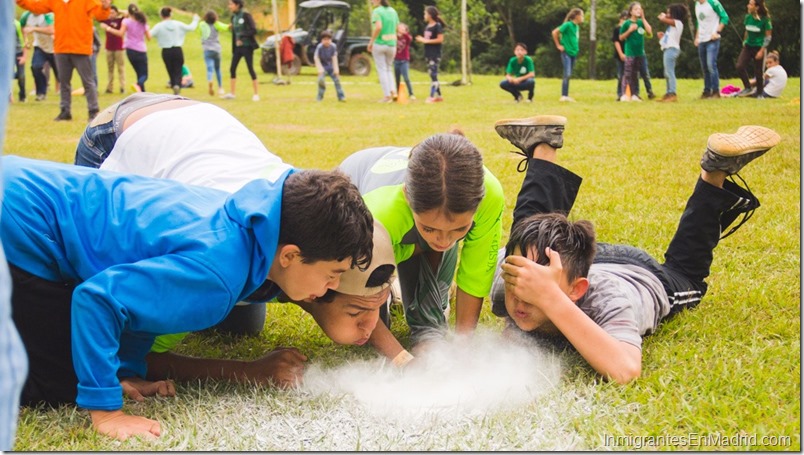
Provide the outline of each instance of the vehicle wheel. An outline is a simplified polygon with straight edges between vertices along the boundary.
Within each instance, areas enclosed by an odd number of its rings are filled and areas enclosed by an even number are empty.
[[[348,66],[349,71],[352,75],[363,76],[368,76],[371,71],[371,59],[367,54],[363,53],[359,53],[352,56],[349,61]]]
[[[302,63],[301,58],[297,55],[294,54],[294,58],[292,63],[291,63],[289,71],[289,75],[294,76],[299,74],[301,70]],[[283,70],[287,71],[287,67],[284,67]]]
[[[260,61],[260,67],[264,73],[275,73],[276,70],[275,65],[275,59],[270,57],[268,52],[263,52]]]

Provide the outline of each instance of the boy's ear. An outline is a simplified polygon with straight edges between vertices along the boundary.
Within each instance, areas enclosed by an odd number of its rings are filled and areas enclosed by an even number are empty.
[[[278,252],[278,258],[280,265],[284,268],[288,267],[295,259],[300,259],[301,255],[299,247],[295,245],[291,244],[286,244],[281,246]]]
[[[579,277],[574,280],[570,287],[570,291],[568,296],[574,303],[583,296],[588,289],[589,285],[589,280],[585,277]]]

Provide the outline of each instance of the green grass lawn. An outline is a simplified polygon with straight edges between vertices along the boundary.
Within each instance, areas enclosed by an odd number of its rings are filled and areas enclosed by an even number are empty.
[[[261,102],[251,102],[249,79],[241,63],[237,100],[224,101],[206,94],[203,63],[197,40],[188,38],[184,48],[198,88],[184,90],[183,95],[224,107],[260,137],[268,149],[300,168],[332,168],[353,151],[377,145],[412,145],[432,134],[458,128],[481,149],[487,166],[500,179],[506,193],[505,233],[510,227],[512,209],[522,176],[516,172],[517,156],[508,152],[514,148],[493,131],[497,119],[546,114],[566,115],[568,123],[558,162],[586,178],[572,217],[594,221],[601,241],[634,244],[660,259],[697,178],[699,158],[711,132],[733,132],[744,123],[773,127],[782,137],[782,143],[741,172],[763,204],[752,220],[717,248],[707,296],[699,307],[667,321],[643,344],[643,377],[625,387],[603,382],[572,351],[557,354],[563,364],[560,384],[523,407],[441,421],[397,422],[366,414],[349,396],[332,396],[210,383],[180,385],[178,398],[127,404],[125,410],[161,420],[165,432],[157,443],[134,440],[121,443],[93,434],[86,412],[70,407],[54,410],[22,409],[15,450],[499,450],[659,448],[800,450],[800,132],[799,79],[790,80],[783,98],[774,100],[735,99],[699,100],[702,80],[680,80],[678,103],[616,103],[614,81],[572,80],[571,93],[578,103],[559,103],[560,79],[537,79],[534,103],[515,104],[498,86],[499,76],[473,76],[471,86],[450,86],[459,75],[442,74],[444,104],[425,105],[429,81],[425,73],[413,73],[417,100],[407,105],[376,103],[382,96],[374,71],[368,78],[342,77],[348,101],[338,104],[330,82],[323,102],[315,102],[315,76],[309,67],[288,86],[271,85],[272,75],[259,73]],[[376,358],[370,348],[334,346],[307,315],[294,306],[269,305],[268,327],[258,339],[236,340],[206,333],[193,335],[181,346],[182,353],[250,359],[278,346],[296,346],[309,356],[311,364],[335,367]],[[46,101],[11,105],[4,153],[65,162],[73,161],[75,145],[85,126],[86,102],[81,96],[73,99],[73,122],[55,122],[59,95],[51,93]],[[167,76],[155,45],[151,45],[149,90],[165,93]],[[480,325],[496,332],[501,325],[484,306]],[[392,330],[406,343],[408,331],[398,315]],[[673,437],[703,441],[703,445],[673,447]],[[100,95],[101,109],[119,100],[123,95]],[[107,83],[104,55],[99,56],[100,87]],[[655,79],[656,93],[663,94],[664,80]],[[633,437],[612,445],[610,437]],[[127,66],[129,85],[135,78]]]

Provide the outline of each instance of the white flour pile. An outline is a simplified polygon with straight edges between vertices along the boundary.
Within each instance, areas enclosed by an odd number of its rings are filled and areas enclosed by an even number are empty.
[[[315,395],[352,396],[365,410],[378,416],[411,418],[418,414],[437,414],[441,417],[481,414],[524,406],[554,387],[559,380],[561,369],[559,360],[534,346],[525,346],[503,339],[499,334],[477,333],[471,338],[460,337],[438,343],[404,369],[399,369],[382,359],[353,363],[327,370],[312,364],[305,375],[302,391]]]

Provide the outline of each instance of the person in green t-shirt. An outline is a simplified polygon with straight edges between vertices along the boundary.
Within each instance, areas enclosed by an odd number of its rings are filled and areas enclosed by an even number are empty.
[[[652,27],[644,17],[642,6],[639,2],[632,2],[628,9],[629,17],[622,25],[620,29],[620,39],[623,43],[624,52],[626,57],[622,82],[623,86],[621,101],[641,101],[638,95],[638,74],[643,65],[643,60],[645,59],[644,38],[652,36]],[[626,88],[630,89],[630,95],[629,97]]]
[[[527,47],[524,43],[518,42],[514,48],[515,57],[511,57],[507,65],[505,79],[500,82],[500,87],[513,95],[516,102],[520,102],[523,98],[520,92],[526,90],[528,91],[528,102],[532,102],[534,94],[535,80],[534,64],[532,59],[527,54]]]
[[[566,102],[574,102],[575,100],[568,96],[569,86],[569,81],[576,58],[579,51],[579,26],[584,20],[584,13],[582,9],[576,7],[571,9],[568,13],[563,24],[552,31],[552,35],[555,46],[561,52],[561,56],[563,68],[562,93],[559,101]]]
[[[749,0],[747,6],[747,13],[744,20],[745,29],[742,49],[737,61],[736,68],[744,87],[745,88],[736,95],[742,97],[749,96],[754,92],[750,86],[748,70],[749,65],[753,62],[754,76],[756,80],[756,93],[761,95],[763,87],[763,63],[765,55],[765,49],[771,41],[772,27],[770,16],[764,0]]]
[[[390,5],[387,0],[372,0],[373,9],[371,14],[372,34],[367,49],[372,54],[382,90],[384,95],[380,102],[389,103],[395,99],[397,90],[394,86],[393,64],[396,53],[397,37],[397,29],[399,22],[398,14]]]

